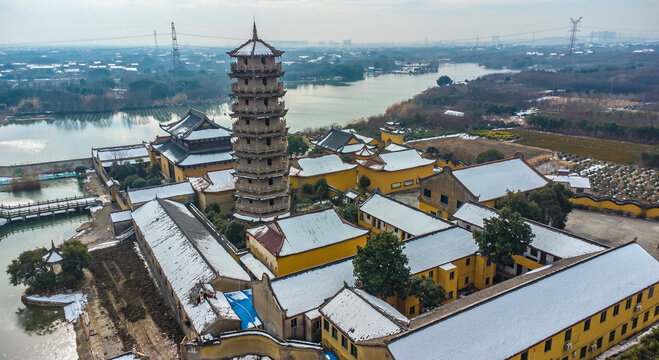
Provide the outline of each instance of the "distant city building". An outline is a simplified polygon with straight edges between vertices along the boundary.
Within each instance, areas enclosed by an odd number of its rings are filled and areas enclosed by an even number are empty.
[[[238,61],[231,64],[231,77],[238,80],[231,85],[232,94],[237,100],[232,106],[231,117],[236,119],[233,125],[233,129],[236,139],[233,146],[237,160],[234,169],[236,194],[235,217],[242,220],[254,222],[269,221],[278,216],[288,215],[290,205],[289,190],[287,139],[287,129],[284,117],[287,111],[284,101],[279,100],[285,95],[283,83],[277,80],[283,76],[282,64],[275,61],[283,53],[258,38],[256,26],[254,23],[253,38],[226,54]]]
[[[346,47],[350,47],[352,46],[351,39],[346,39],[344,40],[343,41],[343,46]]]

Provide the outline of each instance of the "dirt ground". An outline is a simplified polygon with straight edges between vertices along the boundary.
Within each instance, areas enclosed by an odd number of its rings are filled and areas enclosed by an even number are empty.
[[[549,150],[513,143],[497,141],[483,138],[479,138],[468,140],[455,137],[450,137],[431,140],[417,141],[407,144],[419,150],[424,150],[431,146],[437,148],[440,154],[447,154],[452,153],[454,162],[458,160],[468,164],[473,164],[477,155],[482,152],[491,149],[495,149],[503,153],[507,157],[512,157],[517,152],[521,152],[524,156],[526,160],[532,163],[534,158],[542,156],[546,156],[553,153]]]
[[[648,219],[640,219],[624,216],[604,213],[579,209],[574,209],[568,216],[568,220],[565,229],[578,235],[600,242],[605,245],[610,246],[617,246],[636,239],[637,243],[658,260],[659,260],[659,221]]]
[[[101,357],[111,357],[134,349],[154,359],[178,359],[177,345],[184,336],[177,324],[167,303],[163,300],[144,263],[135,250],[135,243],[127,239],[114,246],[92,252],[93,258],[90,271],[93,276],[93,290],[90,296],[90,315],[101,329],[94,328],[95,332],[102,332]],[[97,350],[94,355],[101,355]],[[89,345],[96,345],[92,341]]]
[[[416,188],[418,189],[413,189],[404,191],[396,192],[388,195],[399,201],[406,204],[418,209],[419,205],[419,201],[418,198],[420,189]]]

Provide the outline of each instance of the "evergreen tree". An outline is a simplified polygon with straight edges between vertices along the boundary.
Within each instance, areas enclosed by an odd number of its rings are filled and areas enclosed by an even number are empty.
[[[475,160],[476,164],[480,164],[482,163],[504,159],[505,155],[501,152],[495,149],[489,149],[489,150],[482,152],[478,154]]]
[[[419,313],[421,313],[436,307],[446,300],[446,293],[443,287],[439,284],[435,284],[433,280],[425,276],[418,277],[413,275],[410,279],[410,294],[419,297]]]
[[[364,247],[357,246],[357,254],[353,262],[354,272],[363,289],[372,295],[384,298],[397,294],[402,298],[407,297],[410,278],[410,270],[407,265],[408,261],[407,257],[403,252],[403,245],[394,234],[387,232],[382,232],[369,239]]]
[[[33,284],[40,273],[46,271],[46,265],[43,259],[43,255],[48,251],[44,248],[31,250],[22,252],[17,259],[13,259],[7,268],[6,272],[9,276],[9,280],[12,285],[16,286],[20,284],[27,286],[33,285]]]
[[[535,236],[532,232],[530,226],[526,224],[520,214],[506,207],[498,210],[498,216],[488,219],[484,219],[484,226],[482,231],[475,230],[472,234],[481,254],[493,262],[500,265],[512,265],[514,262],[512,255],[519,255],[523,254]]]
[[[65,283],[71,283],[75,280],[80,280],[84,276],[83,269],[88,268],[91,261],[91,255],[86,246],[76,239],[65,242],[61,247],[62,261],[61,265],[63,274],[67,275]]]

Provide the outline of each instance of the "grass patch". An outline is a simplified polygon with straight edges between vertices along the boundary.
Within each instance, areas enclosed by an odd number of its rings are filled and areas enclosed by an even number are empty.
[[[593,158],[601,160],[619,163],[633,163],[639,160],[641,152],[650,148],[649,145],[636,144],[611,140],[584,137],[580,137],[558,134],[540,132],[525,130],[515,129],[509,131],[522,137],[517,143],[532,146]]]

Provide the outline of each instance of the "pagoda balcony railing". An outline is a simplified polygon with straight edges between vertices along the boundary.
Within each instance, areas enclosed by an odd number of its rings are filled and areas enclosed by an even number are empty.
[[[284,119],[276,120],[271,119],[269,125],[265,125],[265,121],[254,121],[249,125],[242,121],[238,121],[234,122],[233,127],[234,136],[237,136],[241,134],[258,134],[277,133],[286,131],[286,123]]]
[[[242,138],[239,141],[235,143],[233,148],[236,156],[240,156],[241,153],[251,154],[258,153],[262,154],[267,153],[272,153],[287,152],[287,145],[284,140],[272,142],[270,146],[263,143],[259,144],[247,144]]]
[[[246,216],[247,215],[255,217],[272,217],[287,211],[288,207],[286,203],[271,205],[265,203],[261,206],[255,206],[252,204],[244,205],[236,202],[236,209],[242,211],[247,212]]]
[[[276,96],[283,96],[285,92],[283,83],[274,83],[271,85],[261,85],[263,84],[255,85],[250,84],[246,85],[240,81],[232,84],[231,86],[231,90],[234,96],[245,95],[251,95],[264,94]]]
[[[234,170],[237,176],[239,176],[242,174],[248,175],[249,174],[254,174],[258,175],[263,174],[280,173],[284,172],[288,170],[288,164],[285,162],[280,162],[276,163],[273,163],[273,165],[263,165],[261,166],[249,164],[250,165],[245,165],[237,163],[234,164]]]
[[[276,116],[275,114],[285,113],[286,110],[285,105],[285,100],[280,102],[274,102],[268,105],[256,104],[252,104],[248,105],[237,102],[232,105],[232,110],[236,115],[245,114],[272,114]]]
[[[231,71],[236,73],[249,72],[271,72],[278,73],[282,71],[282,66],[281,62],[274,64],[263,64],[259,63],[253,64],[246,64],[239,62],[233,62],[230,67]]]
[[[265,195],[263,194],[279,193],[284,192],[288,190],[288,182],[283,182],[273,183],[273,185],[262,184],[254,183],[248,183],[242,179],[238,179],[236,183],[236,189],[238,189],[244,193],[252,193],[256,195],[258,194]]]

